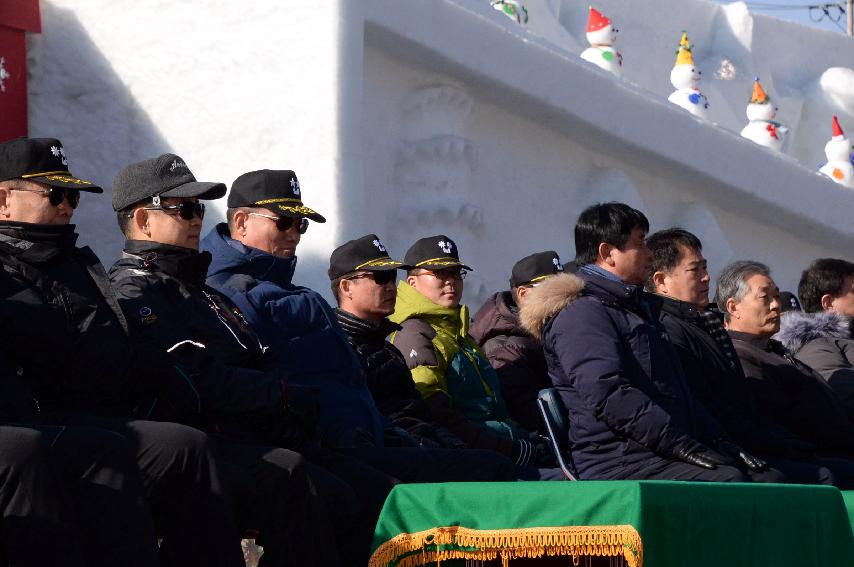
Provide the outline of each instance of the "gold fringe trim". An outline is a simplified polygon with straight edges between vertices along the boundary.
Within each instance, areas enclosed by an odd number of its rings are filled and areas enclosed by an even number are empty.
[[[492,560],[500,556],[503,566],[507,567],[510,560],[517,558],[538,558],[544,556],[571,556],[576,566],[580,557],[591,556],[624,557],[629,567],[643,567],[643,554],[640,534],[632,525],[615,525],[611,526],[578,526],[527,528],[494,530],[479,530],[456,526],[438,527],[415,533],[403,533],[382,544],[373,554],[369,562],[369,567],[419,567],[425,564],[453,559]]]

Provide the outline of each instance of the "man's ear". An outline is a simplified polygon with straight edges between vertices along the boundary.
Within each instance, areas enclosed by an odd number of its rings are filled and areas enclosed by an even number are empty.
[[[151,237],[151,229],[149,225],[149,216],[148,211],[141,207],[133,209],[131,224],[134,234],[138,236],[143,235],[149,238]]]
[[[829,294],[823,294],[820,300],[821,307],[823,311],[831,311],[833,307],[833,301],[835,298]]]
[[[614,266],[613,258],[612,260],[611,256],[612,252],[616,247],[613,245],[605,242],[601,242],[598,247],[598,261],[605,264],[609,266]]]
[[[728,298],[726,302],[726,310],[728,314],[729,314],[731,318],[740,318],[740,314],[738,313],[736,301],[732,298]]]
[[[416,287],[415,284],[416,280],[416,276],[412,275],[408,275],[406,278],[406,283],[412,287]]]
[[[232,237],[240,236],[245,237],[247,231],[246,224],[249,216],[246,211],[238,209],[238,210],[234,212],[232,219],[232,228],[231,226]]]
[[[8,202],[10,195],[11,190],[6,187],[0,187],[0,218],[7,218],[11,215],[11,211]]]
[[[339,297],[344,297],[351,298],[350,293],[350,288],[353,282],[348,279],[341,279],[339,282]]]
[[[667,276],[664,272],[656,271],[652,276],[652,281],[654,285],[655,289],[650,291],[658,293],[667,294],[666,284],[665,280]]]

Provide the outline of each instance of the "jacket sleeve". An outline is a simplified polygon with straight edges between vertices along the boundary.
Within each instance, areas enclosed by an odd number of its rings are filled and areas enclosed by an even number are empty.
[[[618,329],[603,305],[595,299],[582,298],[569,305],[555,318],[547,337],[547,342],[557,358],[563,371],[563,379],[591,410],[596,418],[615,431],[659,454],[673,457],[685,446],[696,441],[674,422],[670,414],[633,382],[629,368],[631,353],[627,353],[620,339]]]
[[[484,343],[482,349],[499,378],[503,400],[507,406],[509,415],[527,429],[531,431],[536,431],[542,428],[541,417],[535,401],[537,394],[540,389],[551,387],[551,384],[545,376],[540,376],[541,371],[529,363],[530,353],[525,351],[525,347],[506,340],[490,339]]]
[[[820,373],[845,404],[849,414],[854,421],[854,341],[848,340],[837,341],[833,340],[813,340],[803,347],[797,354],[798,359]]]
[[[437,392],[426,400],[433,418],[462,440],[470,449],[480,449],[496,451],[512,458],[513,441],[510,437],[499,434],[485,425],[470,420],[454,408],[451,398],[444,392]]]
[[[415,318],[404,322],[401,330],[395,333],[392,338],[392,344],[400,351],[412,373],[412,378],[419,392],[424,399],[428,399],[437,392],[448,394],[446,374],[448,362],[440,351],[432,344],[436,332],[426,323]]]

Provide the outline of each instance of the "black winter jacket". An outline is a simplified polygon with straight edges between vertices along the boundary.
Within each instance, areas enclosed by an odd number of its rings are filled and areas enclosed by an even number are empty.
[[[838,453],[848,456],[854,454],[854,424],[849,419],[843,403],[819,374],[792,356],[781,343],[773,339],[733,331],[729,331],[749,384],[760,410],[767,418],[777,420],[798,436],[816,445],[819,450]]]
[[[792,434],[781,425],[759,412],[753,400],[740,364],[732,365],[713,337],[706,331],[697,308],[692,304],[659,295],[651,296],[651,302],[660,304],[659,319],[664,326],[678,355],[686,378],[693,394],[709,411],[736,443],[761,455],[779,455],[788,454]]]
[[[506,404],[509,416],[528,431],[539,431],[543,426],[536,401],[539,390],[552,387],[549,377],[542,345],[521,327],[511,291],[494,293],[475,314],[470,333],[482,349],[498,375],[501,383],[501,392]]]
[[[124,254],[110,269],[110,280],[130,327],[131,336],[136,340],[157,342],[162,353],[171,350],[198,392],[201,411],[208,426],[212,419],[219,427],[244,429],[269,428],[282,405],[285,385],[284,376],[276,370],[275,361],[265,354],[265,349],[234,304],[203,283],[211,255],[186,248],[156,243],[130,240],[126,242]]]
[[[393,425],[407,431],[423,444],[437,444],[442,447],[453,448],[466,448],[465,443],[455,435],[434,421],[429,408],[418,392],[406,362],[399,350],[386,340],[387,336],[402,327],[386,319],[378,326],[340,309],[336,309],[336,315],[341,327],[347,334],[351,344],[359,356],[366,374],[367,384],[380,412],[391,421]],[[422,438],[427,438],[427,443],[422,442]]]
[[[583,285],[576,276],[560,275],[548,279],[531,292],[521,314],[525,327],[537,336],[538,319],[550,376],[568,410],[570,452],[578,473],[582,479],[631,478],[632,471],[641,468],[653,455],[679,460],[677,454],[699,442],[708,442],[722,433],[720,427],[693,398],[683,375],[678,357],[655,313],[645,301],[641,287],[607,279],[600,276],[583,274]],[[566,297],[562,303],[555,294]]]
[[[41,225],[0,221],[0,257],[5,275],[0,281],[0,295],[3,299],[4,348],[10,359],[17,362],[17,374],[31,389],[38,410],[48,412],[84,412],[112,416],[145,415],[155,397],[168,394],[170,405],[186,411],[193,406],[193,394],[184,386],[169,357],[160,354],[151,342],[132,343],[127,337],[127,323],[110,288],[103,268],[90,248],[77,248],[74,225]]]

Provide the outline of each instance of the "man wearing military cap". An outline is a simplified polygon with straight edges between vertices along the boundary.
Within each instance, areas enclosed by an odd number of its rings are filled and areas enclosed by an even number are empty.
[[[471,447],[499,451],[520,466],[539,465],[547,457],[548,451],[541,441],[533,437],[509,418],[498,377],[480,348],[469,334],[469,314],[467,306],[460,304],[466,272],[472,269],[461,261],[456,243],[445,234],[419,239],[407,251],[403,261],[408,267],[407,279],[399,283],[395,310],[390,319],[403,327],[392,335],[392,341],[404,357],[419,391],[436,418]]]
[[[10,331],[2,343],[5,356],[17,365],[17,375],[32,392],[35,417],[42,423],[65,426],[83,424],[121,437],[131,449],[131,461],[139,467],[155,522],[164,539],[159,552],[175,564],[236,566],[243,562],[229,505],[222,500],[220,481],[205,434],[188,426],[133,419],[129,416],[145,415],[155,398],[182,404],[186,402],[186,386],[169,359],[144,345],[133,345],[127,338],[125,320],[98,259],[89,248],[77,248],[72,216],[80,201],[80,192],[101,193],[102,189],[69,173],[67,152],[58,139],[21,139],[0,143],[0,259],[5,269],[0,294],[3,300],[5,329]],[[126,542],[138,540],[137,525],[146,515],[129,511],[121,515],[105,503],[100,514],[115,521],[100,522],[101,532],[95,535],[104,542],[104,553],[118,553]],[[142,565],[152,563],[151,554],[125,548],[125,558],[112,564]],[[153,534],[149,534],[152,553],[156,553]],[[112,487],[114,496],[124,493]],[[101,498],[112,492],[101,490]]]
[[[511,271],[510,290],[497,292],[488,299],[475,315],[471,333],[486,355],[499,377],[510,416],[521,425],[532,432],[542,428],[539,410],[536,402],[538,393],[542,389],[551,387],[541,343],[523,329],[519,320],[519,310],[526,300],[529,292],[541,282],[563,272],[563,266],[557,253],[552,250],[529,255],[515,263]]]

